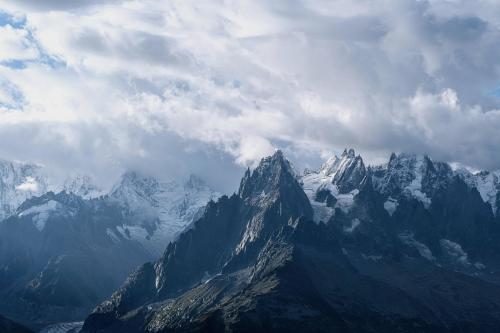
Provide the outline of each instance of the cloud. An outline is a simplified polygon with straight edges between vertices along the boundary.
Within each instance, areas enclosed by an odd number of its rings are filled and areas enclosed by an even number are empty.
[[[86,7],[100,4],[113,3],[118,3],[124,0],[73,0],[69,1],[65,0],[17,0],[14,4],[10,1],[1,1],[2,8],[42,11],[61,10],[68,10],[82,8]]]
[[[23,191],[27,191],[36,192],[38,189],[38,184],[34,178],[28,176],[27,178],[26,176],[25,182],[17,186],[16,185],[16,189]]]
[[[4,26],[0,26],[0,62],[6,62],[16,60],[22,61],[36,59],[39,55],[37,49],[29,39],[29,36],[27,31],[23,29],[17,29],[8,24]]]
[[[318,0],[284,1],[106,1],[25,1],[4,5],[10,16],[23,17],[21,26],[1,26],[0,41],[12,39],[11,51],[2,53],[2,58],[24,63],[21,67],[0,65],[0,115],[2,134],[21,138],[27,130],[34,134],[22,149],[11,143],[0,144],[0,154],[90,170],[95,173],[131,167],[150,168],[153,172],[179,176],[180,169],[208,174],[218,169],[226,170],[234,180],[244,166],[251,165],[276,148],[285,149],[300,167],[312,163],[329,153],[353,146],[374,162],[387,157],[391,151],[411,151],[430,154],[435,158],[487,169],[500,169],[500,158],[496,152],[500,139],[499,94],[500,6],[490,1],[430,1],[391,0],[329,1]]]

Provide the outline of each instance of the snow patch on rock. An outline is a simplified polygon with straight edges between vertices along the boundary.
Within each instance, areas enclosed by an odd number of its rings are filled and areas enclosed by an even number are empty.
[[[337,194],[336,196],[337,202],[335,207],[336,207],[340,208],[343,212],[347,213],[350,211],[354,204],[354,199],[355,197],[359,192],[358,188],[348,193],[344,194]]]
[[[50,213],[56,210],[60,207],[59,203],[53,200],[50,200],[45,203],[37,206],[31,207],[19,213],[19,216],[27,216],[32,215],[32,220],[36,228],[40,231],[44,229],[47,221],[50,215]]]
[[[423,182],[429,168],[429,163],[432,163],[428,157],[421,155],[403,153],[399,155],[392,154],[390,161],[387,164],[373,167],[372,179],[375,189],[382,194],[396,198],[400,195],[404,195],[405,197],[414,198],[422,202],[425,208],[431,207],[431,199],[423,189]],[[437,188],[442,185],[440,182],[433,185]],[[444,173],[443,177],[449,176]]]
[[[450,240],[445,239],[441,239],[440,244],[444,251],[453,259],[459,264],[465,265],[466,266],[470,265],[470,264],[467,253],[462,249],[461,245],[457,243]]]
[[[362,258],[366,260],[370,260],[376,262],[381,261],[383,257],[380,255],[371,255],[361,254]]]
[[[422,185],[423,175],[425,171],[424,156],[415,156],[414,174],[414,178],[410,184],[405,187],[405,190],[409,192],[409,194],[424,204],[425,208],[429,207],[431,203],[431,199],[424,193],[422,189]]]
[[[310,172],[302,177],[301,181],[303,189],[310,202],[313,209],[313,218],[316,223],[323,222],[328,222],[334,214],[334,207],[328,207],[326,202],[320,202],[316,201],[316,194],[319,189],[323,189],[327,190],[331,192],[335,192],[334,186],[330,183],[330,178],[326,176],[320,172]]]
[[[479,270],[483,270],[487,267],[485,265],[479,262],[476,262],[474,265],[475,268]]]
[[[405,244],[416,249],[420,255],[422,257],[430,261],[435,261],[435,257],[433,255],[431,250],[424,244],[414,239],[414,235],[411,233],[403,233],[399,235],[400,240]]]
[[[314,171],[306,170],[300,180],[304,191],[309,199],[314,212],[314,221],[318,223],[321,221],[326,222],[334,215],[336,207],[347,214],[352,208],[354,204],[354,199],[360,190],[356,188],[349,191],[349,187],[344,186],[341,192],[338,187],[348,182],[349,186],[359,180],[360,175],[364,175],[365,169],[362,160],[358,155],[357,158],[353,149],[344,151],[340,158],[336,156],[329,158],[321,167],[318,171]],[[329,206],[326,201],[322,202],[317,200],[317,194],[321,191],[328,191],[335,199],[335,204]],[[351,178],[354,173],[357,177]]]
[[[356,228],[361,224],[361,221],[358,219],[356,218],[351,221],[351,225],[348,227],[344,227],[344,232],[347,233],[353,233]]]
[[[140,226],[130,225],[122,225],[116,227],[118,231],[124,238],[137,241],[141,243],[142,244],[147,245],[148,235],[149,235],[147,231],[144,227]]]
[[[106,229],[106,233],[114,243],[119,243],[120,241],[120,239],[112,229],[108,228]]]
[[[388,213],[391,217],[395,212],[399,204],[397,200],[392,198],[393,197],[389,197],[384,203],[384,208]]]

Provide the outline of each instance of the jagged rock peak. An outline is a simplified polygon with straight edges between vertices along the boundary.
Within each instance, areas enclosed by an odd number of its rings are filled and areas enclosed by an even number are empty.
[[[271,168],[279,168],[289,173],[295,177],[295,172],[292,165],[284,155],[282,151],[277,149],[273,155],[263,158],[260,163],[256,170],[263,170]]]
[[[362,157],[356,154],[353,148],[349,149],[345,149],[339,159],[336,155],[330,158],[321,166],[319,173],[326,177],[332,178],[329,182],[337,186],[340,193],[347,193],[359,187],[364,180],[366,175],[366,169]]]
[[[320,170],[323,174],[328,176],[332,176],[339,171],[345,170],[346,165],[356,163],[365,167],[361,156],[356,154],[354,149],[350,148],[351,149],[344,149],[343,153],[341,154],[340,158],[335,155],[329,158],[326,162],[322,164]]]
[[[242,198],[246,197],[266,194],[274,189],[278,188],[281,183],[289,181],[296,182],[296,173],[288,160],[287,160],[279,149],[273,155],[263,158],[252,173],[248,168],[240,184],[239,194]]]
[[[409,153],[402,153],[398,154],[392,153],[388,163],[384,165],[372,167],[372,179],[375,189],[384,195],[389,196],[394,199],[400,196],[411,197],[415,198],[423,203],[425,207],[429,207],[432,201],[431,198],[439,191],[445,188],[453,176],[453,172],[450,166],[446,163],[432,161],[429,156],[421,154]]]
[[[111,191],[111,196],[125,196],[130,195],[130,192],[135,192],[135,194],[144,197],[148,197],[157,191],[160,185],[157,179],[153,177],[143,175],[136,171],[127,171],[122,175],[120,179],[113,187]]]
[[[157,182],[155,178],[150,176],[143,175],[143,174],[137,171],[127,171],[121,176],[120,183],[136,183],[153,182]]]
[[[346,147],[343,152],[341,156],[342,158],[346,157],[350,158],[354,158],[356,156],[355,154],[355,150],[352,148],[347,149]]]
[[[201,189],[207,187],[207,185],[204,180],[197,176],[198,175],[191,174],[190,175],[187,181],[185,182],[184,186],[189,189]]]
[[[84,199],[77,195],[73,193],[64,191],[57,193],[50,191],[40,196],[36,197],[32,197],[28,199],[24,202],[17,208],[17,213],[22,212],[32,207],[42,205],[48,203],[46,202],[55,201],[66,206],[77,207],[83,203]]]
[[[95,185],[93,178],[89,175],[81,174],[76,174],[71,177],[69,177],[65,180],[62,186],[62,190],[67,192],[76,194],[86,199],[96,198],[107,193]]]

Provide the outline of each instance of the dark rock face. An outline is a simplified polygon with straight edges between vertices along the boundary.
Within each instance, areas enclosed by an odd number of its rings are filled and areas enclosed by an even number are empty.
[[[245,173],[238,194],[209,203],[202,217],[174,243],[169,244],[162,258],[139,268],[111,298],[98,306],[85,322],[83,332],[402,332],[496,332],[500,321],[499,236],[497,223],[489,205],[482,200],[477,190],[468,186],[445,165],[433,162],[429,158],[393,157],[386,168],[366,169],[353,152],[345,151],[344,164],[335,160],[330,165],[339,168],[325,174],[338,191],[329,193],[331,186],[320,185],[313,199],[324,205],[311,205],[290,165],[280,152],[263,160],[254,171]],[[333,209],[333,214],[327,223],[315,223],[313,207]],[[335,178],[338,173],[346,177]]]
[[[124,238],[110,237],[107,228],[113,228],[123,220],[119,209],[105,200],[84,200],[77,196],[63,192],[58,194],[50,192],[43,196],[30,199],[19,208],[18,213],[0,223],[0,308],[3,313],[31,327],[38,328],[54,322],[80,320],[97,304],[110,295],[136,266],[152,257],[140,245]]]
[[[330,191],[323,189],[321,189],[316,192],[315,199],[317,202],[321,202],[326,204],[328,208],[329,207],[334,208],[337,201],[337,200],[330,192]]]
[[[348,149],[350,150],[345,150],[341,156],[341,164],[339,168],[339,172],[336,173],[333,178],[333,182],[338,186],[339,193],[348,193],[353,190],[358,189],[362,185],[365,180],[366,174],[366,169],[364,163],[360,155],[356,156],[353,149]]]

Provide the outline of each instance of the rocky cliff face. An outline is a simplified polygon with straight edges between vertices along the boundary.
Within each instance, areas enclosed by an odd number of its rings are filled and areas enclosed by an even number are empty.
[[[85,321],[83,332],[192,332],[217,331],[330,332],[463,332],[470,331],[495,332],[500,322],[500,290],[498,264],[499,232],[490,204],[484,201],[477,189],[469,185],[446,165],[434,162],[426,157],[394,155],[386,166],[366,169],[361,158],[348,150],[341,158],[331,159],[320,171],[297,176],[281,152],[264,159],[253,172],[247,171],[242,180],[238,194],[209,203],[200,219],[176,241],[170,244],[161,259],[141,266],[110,299],[102,303]]]

